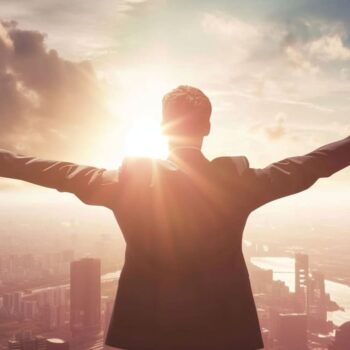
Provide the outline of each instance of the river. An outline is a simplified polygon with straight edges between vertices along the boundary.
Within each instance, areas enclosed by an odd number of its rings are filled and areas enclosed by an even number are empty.
[[[268,269],[273,270],[273,279],[285,282],[291,292],[293,292],[295,288],[294,273],[294,265],[295,263],[294,258],[284,257],[255,257],[251,258],[251,262],[255,265],[263,269]],[[332,321],[335,325],[339,326],[345,322],[350,321],[350,287],[346,285],[328,280],[325,280],[325,285],[326,293],[330,293],[330,299],[334,301],[346,311],[340,311],[328,312],[327,316],[328,320]]]

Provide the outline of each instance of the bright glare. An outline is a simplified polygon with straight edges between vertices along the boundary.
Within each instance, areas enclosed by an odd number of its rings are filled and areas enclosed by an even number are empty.
[[[116,116],[117,121],[109,132],[116,136],[119,131],[121,143],[121,148],[119,148],[121,158],[132,156],[159,158],[166,158],[167,154],[167,145],[164,136],[162,136],[160,125],[162,96],[174,86],[166,77],[165,71],[161,71],[159,67],[157,71],[140,69],[129,71],[116,72],[114,78],[118,87],[118,93],[115,98],[111,99],[109,107],[112,114]]]
[[[167,154],[166,140],[161,134],[159,125],[151,120],[138,120],[131,126],[126,136],[125,140],[125,144],[123,152],[126,156],[141,156],[159,158],[165,158]]]

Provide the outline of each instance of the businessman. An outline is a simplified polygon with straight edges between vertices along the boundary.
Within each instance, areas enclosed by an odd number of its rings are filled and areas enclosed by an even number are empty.
[[[65,162],[43,160],[0,150],[0,176],[23,180],[39,185],[74,194],[85,203],[104,206],[113,211],[126,241],[125,263],[120,278],[114,309],[105,342],[110,346],[132,350],[199,350],[208,349],[227,350],[231,349],[250,350],[263,348],[263,344],[248,274],[241,247],[243,230],[248,217],[252,211],[269,202],[307,189],[320,178],[327,177],[350,165],[350,137],[331,143],[302,156],[287,158],[260,169],[251,168],[246,157],[222,157],[209,161],[201,151],[203,138],[210,133],[211,102],[203,92],[191,86],[180,86],[164,96],[162,126],[169,143],[169,156],[167,160],[143,158],[126,158],[118,170],[109,170]]]

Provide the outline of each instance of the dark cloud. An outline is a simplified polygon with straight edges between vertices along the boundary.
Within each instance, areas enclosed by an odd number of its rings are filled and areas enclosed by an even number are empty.
[[[102,88],[90,63],[86,62],[74,62],[63,59],[55,50],[49,50],[45,44],[45,34],[36,31],[20,29],[15,22],[1,22],[0,27],[0,147],[13,149],[18,151],[35,152],[47,155],[60,153],[65,154],[79,143],[86,144],[82,148],[88,147],[93,141],[93,136],[103,124],[103,120],[106,115],[104,108]]]

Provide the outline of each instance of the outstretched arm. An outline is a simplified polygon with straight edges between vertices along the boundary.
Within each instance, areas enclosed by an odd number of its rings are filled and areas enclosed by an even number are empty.
[[[243,177],[245,191],[248,195],[253,210],[258,207],[273,200],[303,191],[313,185],[319,178],[328,177],[340,170],[350,165],[350,136],[346,138],[323,146],[305,155],[288,158],[272,164],[262,169],[258,169],[248,168]]]
[[[4,177],[21,180],[42,186],[55,189],[61,192],[69,192],[74,194],[85,203],[93,205],[101,205],[110,207],[118,189],[118,170],[106,170],[106,169],[80,165],[68,162],[63,162],[47,160],[43,160],[33,157],[18,155],[8,151],[0,149],[0,177]]]

